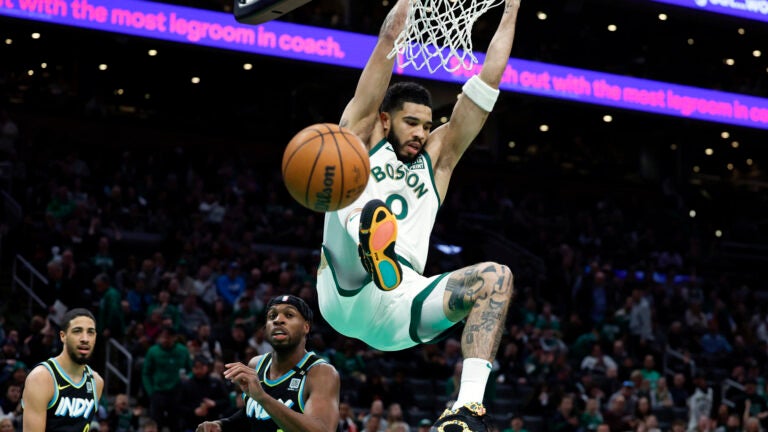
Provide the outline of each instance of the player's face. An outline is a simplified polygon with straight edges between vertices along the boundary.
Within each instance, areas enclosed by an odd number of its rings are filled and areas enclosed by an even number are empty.
[[[278,304],[269,309],[267,313],[267,319],[265,327],[265,333],[268,343],[277,351],[288,351],[304,341],[309,331],[309,324],[294,306],[285,304]]]
[[[406,162],[410,162],[414,160],[422,150],[426,142],[432,127],[432,110],[428,106],[409,102],[405,102],[402,109],[394,112],[392,117],[389,120],[390,123],[387,138],[394,148],[398,158],[402,161]]]
[[[76,364],[86,364],[92,354],[96,340],[96,330],[94,321],[87,317],[81,316],[73,319],[70,323],[69,327],[66,332],[60,332],[60,336],[65,348],[67,354]]]

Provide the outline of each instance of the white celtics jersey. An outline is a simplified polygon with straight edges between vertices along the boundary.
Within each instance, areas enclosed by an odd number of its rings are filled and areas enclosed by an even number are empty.
[[[398,219],[398,234],[396,244],[396,251],[405,265],[410,266],[419,273],[423,273],[428,253],[430,236],[440,204],[440,199],[435,186],[432,163],[426,152],[422,152],[413,162],[407,164],[399,161],[391,144],[384,139],[369,152],[371,172],[361,206],[370,199],[377,198],[385,202]]]

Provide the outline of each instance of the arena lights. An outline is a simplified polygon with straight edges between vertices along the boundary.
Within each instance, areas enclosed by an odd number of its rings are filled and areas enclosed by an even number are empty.
[[[253,69],[253,65],[250,63],[247,63],[243,64],[243,69],[247,71],[248,71]]]
[[[723,234],[721,230],[717,229],[719,230],[715,230],[715,236],[718,238],[722,237]]]
[[[41,38],[41,34],[37,32],[35,32],[31,34],[31,38],[35,40],[39,39]]]
[[[11,45],[13,42],[13,40],[9,38],[6,38],[5,40],[5,44],[7,45]]]
[[[729,66],[733,66],[735,64],[735,60],[731,58],[726,58],[725,60],[724,58],[724,63]]]
[[[666,21],[668,18],[667,14],[663,13],[661,13],[658,15],[658,19],[661,21]]]
[[[547,124],[543,124],[539,126],[539,130],[542,132],[548,132],[549,130],[549,126]]]
[[[760,50],[753,50],[752,55],[756,58],[762,57],[761,56],[762,54]]]
[[[678,149],[678,145],[673,143],[673,144],[670,145],[670,150],[675,151]]]
[[[714,150],[711,148],[706,148],[704,152],[706,156],[712,156],[714,154]]]
[[[743,28],[738,28],[737,31],[738,34],[741,35],[745,35],[745,29]]]
[[[735,16],[737,17],[768,22],[768,14],[766,14],[766,9],[764,0],[653,0],[657,2],[665,3],[718,14]]]
[[[730,133],[727,131],[722,131],[720,135],[722,139],[726,139],[730,138]]]
[[[148,55],[153,57],[158,55],[158,51],[154,49],[150,49],[149,51],[148,49]]]
[[[617,26],[613,24],[609,24],[607,27],[607,30],[610,32],[615,32],[617,30]]]
[[[48,65],[46,65],[48,64],[44,62],[42,63],[41,64],[41,69],[46,69]]]
[[[693,38],[688,38],[687,40],[687,44],[690,46],[694,45],[695,42]]]
[[[693,209],[689,211],[689,217],[691,218],[695,218],[697,214],[697,212]]]
[[[99,70],[102,71],[106,71],[108,69],[108,65],[106,64],[100,64],[98,67]]]
[[[541,11],[540,11],[538,12],[537,13],[537,17],[538,19],[543,21],[547,19],[547,15],[545,12]]]
[[[731,147],[735,149],[739,148],[740,143],[737,141],[732,141],[731,143]]]
[[[604,115],[602,118],[602,119],[605,123],[609,123],[613,121],[613,117],[610,115]]]
[[[31,9],[30,2],[0,1],[0,15],[48,23],[117,33],[140,37],[291,59],[343,67],[363,69],[376,42],[375,36],[277,21],[270,21],[257,26],[244,25],[233,21],[231,13],[203,10],[163,3],[134,0],[88,0],[90,15],[84,16],[80,9],[70,9],[67,3],[48,14]],[[604,106],[768,130],[768,98],[718,91],[532,61],[511,57],[499,86],[500,90]],[[395,67],[394,74],[462,84],[471,76],[477,74],[484,59],[484,53],[476,52],[477,64],[451,72],[440,70],[433,72]],[[265,63],[264,68],[276,67]]]
[[[192,77],[191,79],[191,83],[195,84],[199,84],[201,81],[202,80],[198,77]]]

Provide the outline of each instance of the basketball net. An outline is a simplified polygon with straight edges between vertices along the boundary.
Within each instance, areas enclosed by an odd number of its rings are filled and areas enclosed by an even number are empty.
[[[410,4],[404,29],[396,39],[392,50],[387,57],[391,59],[396,54],[400,68],[411,65],[418,71],[426,66],[431,74],[441,67],[451,73],[462,67],[469,71],[478,61],[472,51],[472,41],[471,37],[473,25],[478,18],[490,9],[504,2],[504,0],[409,0]]]

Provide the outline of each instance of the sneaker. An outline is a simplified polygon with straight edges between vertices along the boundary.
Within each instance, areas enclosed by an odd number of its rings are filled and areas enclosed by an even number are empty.
[[[388,208],[385,203],[379,200],[371,200],[364,207],[361,214],[359,237],[360,242],[358,249],[362,264],[371,275],[375,284],[379,289],[387,291],[397,288],[402,280],[402,269],[398,261],[398,257],[395,251],[395,243],[397,236],[397,224],[396,217]]]
[[[488,419],[485,408],[481,403],[472,402],[454,410],[450,410],[446,409],[444,412],[433,426],[430,432],[485,432],[491,430],[487,423]]]

